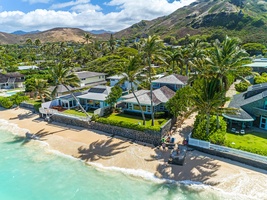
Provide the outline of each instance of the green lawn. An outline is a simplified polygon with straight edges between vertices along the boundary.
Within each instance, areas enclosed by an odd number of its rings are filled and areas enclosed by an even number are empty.
[[[129,122],[135,124],[141,124],[142,126],[143,119],[142,121],[142,117],[131,115],[120,113],[114,113],[105,118],[112,120],[121,121]],[[168,120],[169,119],[165,119],[161,118],[159,119],[155,119],[155,126],[153,127],[160,127],[165,124]],[[146,119],[146,127],[150,127],[151,125],[151,119]]]
[[[25,102],[30,104],[41,103],[42,103],[41,100],[37,99],[28,99],[30,100],[26,100]]]
[[[267,156],[267,133],[247,133],[244,135],[240,135],[232,133],[226,133],[226,143],[228,147],[239,149]]]
[[[77,111],[72,109],[67,110],[63,111],[63,113],[71,115],[79,116],[83,117],[87,117],[86,114],[81,111]],[[90,111],[86,113],[90,114],[88,115],[93,115],[93,111]]]

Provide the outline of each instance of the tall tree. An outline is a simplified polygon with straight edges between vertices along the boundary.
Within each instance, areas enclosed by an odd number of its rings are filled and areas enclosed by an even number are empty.
[[[152,62],[157,59],[160,59],[160,57],[163,53],[162,54],[162,49],[164,46],[163,42],[160,38],[159,36],[154,35],[152,36],[148,36],[148,38],[145,38],[143,41],[142,49],[144,54],[145,62],[148,66],[149,79],[150,89],[151,108],[151,114],[152,124],[150,125],[154,126],[154,111],[152,87],[151,80],[152,82]]]
[[[131,91],[133,94],[139,106],[139,110],[140,109],[143,121],[143,125],[145,125],[146,122],[144,112],[139,100],[135,93],[134,85],[138,85],[138,81],[137,80],[140,73],[142,69],[142,67],[140,63],[140,58],[137,56],[133,56],[135,57],[130,57],[128,61],[124,63],[123,67],[123,71],[125,71],[121,74],[125,77],[118,83],[121,83],[125,81],[127,81],[130,83],[131,87]]]
[[[49,84],[48,86],[47,80],[39,79],[35,78],[34,80],[34,84],[31,84],[29,87],[29,88],[34,94],[35,99],[38,95],[43,103],[45,102],[45,98],[50,97],[50,91],[48,90]]]
[[[210,67],[212,70],[213,75],[214,73],[214,77],[220,80],[220,86],[221,90],[227,90],[229,86],[228,81],[228,77],[229,75],[233,75],[235,77],[243,78],[243,75],[247,75],[249,74],[244,74],[245,67],[241,66],[249,60],[248,55],[246,51],[239,47],[239,42],[237,39],[226,37],[225,39],[222,43],[217,40],[216,40],[211,49],[208,53],[208,55],[206,59],[207,63]]]
[[[50,72],[53,82],[55,86],[54,90],[52,92],[52,96],[56,96],[53,94],[55,94],[57,90],[59,85],[63,85],[68,91],[76,101],[78,105],[88,118],[89,117],[90,117],[87,112],[86,112],[82,106],[79,101],[73,93],[68,86],[76,87],[80,86],[79,85],[80,80],[76,74],[71,71],[71,67],[69,63],[63,63],[61,62],[54,66],[55,67],[50,68]]]
[[[182,55],[180,49],[181,48],[170,48],[165,51],[165,55],[166,61],[171,68],[171,73],[176,73],[175,68],[175,66],[179,66],[179,62],[180,63],[184,62],[182,60]]]

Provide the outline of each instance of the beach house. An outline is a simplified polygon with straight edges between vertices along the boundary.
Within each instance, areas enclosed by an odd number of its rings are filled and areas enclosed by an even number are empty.
[[[243,129],[249,127],[254,126],[267,130],[267,83],[262,83],[264,84],[260,84],[254,85],[249,87],[246,92],[241,93],[234,96],[230,103],[228,107],[233,108],[234,108],[238,111],[234,114],[223,114],[223,115],[227,120],[229,124],[229,127],[232,128],[233,126],[237,126]]]
[[[249,67],[251,68],[253,72],[257,72],[257,73],[261,74],[265,72],[267,72],[267,58],[262,58],[258,59],[254,59],[252,63],[243,65],[245,67]]]
[[[176,91],[180,89],[181,88],[186,86],[188,81],[188,78],[189,77],[176,74],[172,74],[152,81],[152,88],[155,89],[161,88],[162,86],[166,86],[174,91]]]
[[[93,72],[87,71],[82,71],[78,72],[75,72],[75,73],[78,77],[80,80],[80,87],[92,86],[106,84],[106,74],[104,73]]]
[[[0,73],[0,88],[8,89],[13,88],[23,88],[24,86],[25,77],[24,75],[17,72],[14,72],[10,73],[5,73],[7,74]]]
[[[78,99],[80,103],[85,109],[86,110],[91,109],[95,109],[107,107],[109,106],[105,101],[107,96],[109,95],[111,91],[111,87],[102,85],[97,85],[99,86],[95,86],[89,89],[87,93],[77,96]]]
[[[175,92],[166,86],[162,87],[152,91],[152,97],[154,109],[155,112],[163,112],[167,111],[166,107],[165,106],[166,102],[175,95]],[[145,114],[151,114],[151,103],[150,92],[147,90],[141,90],[136,92],[136,95],[140,103]],[[122,102],[126,104],[125,105],[124,111],[130,113],[128,112],[135,113],[141,113],[141,111],[137,101],[133,95],[131,92],[131,94],[123,96],[122,98]]]

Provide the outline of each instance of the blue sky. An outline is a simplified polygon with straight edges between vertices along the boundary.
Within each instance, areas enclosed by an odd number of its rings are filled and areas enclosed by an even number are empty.
[[[128,27],[142,20],[151,20],[161,16],[167,15],[179,8],[194,2],[196,0],[113,0],[0,0],[0,32],[13,32],[18,30],[29,31],[39,30],[42,31],[57,27],[77,27],[87,31],[94,30],[98,30],[102,29],[112,31],[118,31]]]

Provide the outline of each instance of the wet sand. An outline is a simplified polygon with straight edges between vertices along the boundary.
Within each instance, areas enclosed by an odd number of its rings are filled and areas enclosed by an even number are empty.
[[[246,199],[267,199],[266,183],[267,181],[267,171],[262,170],[227,159],[220,158],[196,151],[188,151],[185,162],[183,166],[171,165],[167,163],[171,150],[165,150],[146,144],[110,135],[103,132],[65,125],[66,124],[48,123],[39,118],[39,115],[34,114],[25,109],[19,108],[20,109],[0,110],[0,119],[6,120],[10,123],[15,124],[20,128],[24,128],[18,134],[24,136],[27,130],[31,133],[36,134],[43,141],[48,143],[50,148],[83,160],[89,163],[94,163],[106,167],[114,167],[144,171],[149,172],[160,178],[170,179],[180,181],[190,181],[199,182],[213,186],[228,193],[239,194],[244,194]],[[181,128],[173,130],[176,141],[181,141],[184,135],[190,131],[193,120],[191,117],[185,121]]]

